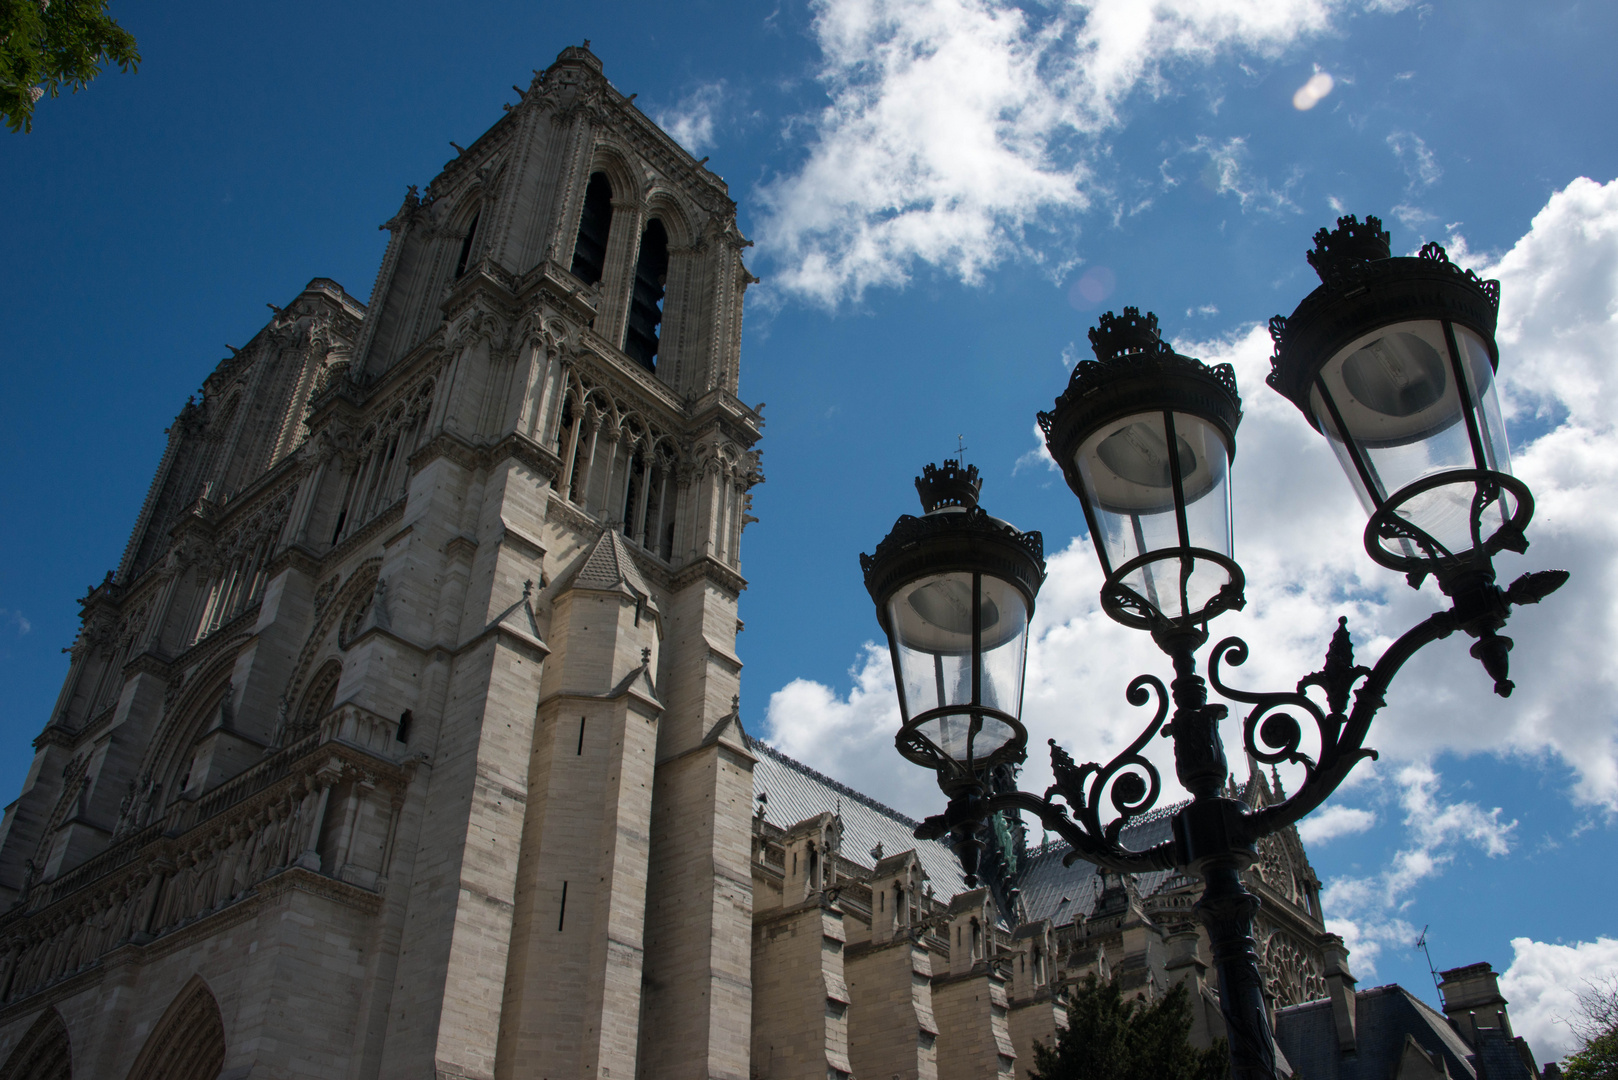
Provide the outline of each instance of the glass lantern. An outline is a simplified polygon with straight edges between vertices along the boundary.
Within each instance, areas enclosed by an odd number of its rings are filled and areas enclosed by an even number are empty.
[[[981,484],[976,468],[947,460],[941,468],[929,464],[916,482],[925,513],[922,517],[902,516],[872,555],[861,555],[866,582],[890,645],[903,724],[895,742],[906,759],[937,771],[945,789],[975,783],[988,768],[1024,759],[1027,735],[1020,719],[1028,627],[1045,570],[1040,533],[1024,533],[984,512],[976,503]]]
[[[1416,258],[1390,258],[1389,236],[1374,216],[1362,224],[1351,216],[1339,219],[1337,231],[1320,230],[1308,258],[1324,282],[1288,318],[1271,320],[1277,348],[1269,383],[1295,403],[1331,446],[1370,518],[1364,537],[1369,554],[1381,564],[1409,572],[1439,572],[1505,549],[1522,551],[1533,500],[1526,487],[1511,476],[1509,448],[1495,386],[1498,351],[1494,338],[1499,286],[1453,266],[1439,244],[1427,244]]]
[[[1125,307],[1121,318],[1108,311],[1089,334],[1098,360],[1081,362],[1052,412],[1039,414],[1049,449],[1081,502],[1106,581],[1101,598],[1106,611],[1121,623],[1157,631],[1198,626],[1222,610],[1242,606],[1243,576],[1233,557],[1229,470],[1241,408],[1230,365],[1209,366],[1175,353],[1159,338],[1156,315]]]

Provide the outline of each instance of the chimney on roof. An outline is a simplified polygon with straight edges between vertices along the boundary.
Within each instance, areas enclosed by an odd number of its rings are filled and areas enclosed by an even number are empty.
[[[1475,1051],[1478,1045],[1477,1028],[1482,1027],[1499,1028],[1508,1040],[1513,1037],[1506,1008],[1507,1002],[1499,990],[1498,977],[1489,963],[1483,962],[1440,972],[1441,982],[1438,988],[1442,998],[1444,1011],[1452,1026]]]
[[[1325,977],[1339,1049],[1344,1052],[1354,1051],[1357,1045],[1356,1022],[1357,1018],[1356,981],[1348,965],[1348,951],[1342,938],[1334,934],[1328,934],[1322,939],[1325,965]]]

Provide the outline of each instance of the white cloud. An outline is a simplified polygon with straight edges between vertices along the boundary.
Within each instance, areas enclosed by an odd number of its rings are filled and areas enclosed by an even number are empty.
[[[772,279],[788,292],[831,306],[876,286],[903,285],[918,262],[933,265],[969,284],[1010,253],[1026,249],[1029,230],[1069,227],[1098,194],[1086,161],[1105,133],[1121,124],[1120,106],[1139,90],[1156,96],[1167,91],[1166,66],[1183,61],[1205,63],[1232,51],[1269,57],[1329,29],[1336,14],[1362,4],[1341,0],[1068,0],[1020,8],[1008,0],[816,0],[813,29],[824,58],[819,75],[831,101],[812,122],[812,137],[800,167],[761,186],[758,243],[779,267]]]
[[[714,146],[716,116],[724,100],[726,88],[724,80],[699,86],[683,97],[671,109],[658,112],[652,119],[690,153],[697,154]]]
[[[0,622],[13,628],[17,636],[24,636],[31,632],[32,626],[31,622],[22,612],[15,610],[0,608]]]
[[[1250,207],[1262,211],[1297,210],[1284,189],[1274,190],[1264,178],[1251,176],[1246,169],[1248,152],[1245,138],[1233,137],[1221,142],[1200,135],[1187,152],[1205,156],[1207,160],[1202,176],[1203,184],[1218,195],[1235,195],[1243,211]]]
[[[1568,1021],[1579,1017],[1578,995],[1602,980],[1618,977],[1618,939],[1600,936],[1595,942],[1577,942],[1571,945],[1538,942],[1526,937],[1513,938],[1514,960],[1500,978],[1502,995],[1507,998],[1514,1031],[1526,1039],[1540,1061],[1558,1060],[1579,1047]]]
[[[1507,855],[1516,821],[1502,822],[1502,808],[1485,810],[1470,801],[1448,802],[1438,797],[1439,776],[1427,765],[1415,762],[1400,769],[1394,778],[1407,832],[1407,844],[1394,854],[1380,873],[1364,878],[1341,877],[1328,882],[1322,896],[1322,907],[1330,916],[1328,927],[1343,936],[1355,954],[1360,975],[1374,974],[1376,958],[1385,947],[1408,948],[1416,938],[1411,925],[1401,917],[1411,891],[1422,881],[1437,874],[1465,847],[1476,848],[1492,858]]]
[[[1516,437],[1514,469],[1536,492],[1531,550],[1496,560],[1503,584],[1530,568],[1567,567],[1574,583],[1538,606],[1515,611],[1510,627],[1515,695],[1499,700],[1461,635],[1426,648],[1396,679],[1368,740],[1390,767],[1367,789],[1397,795],[1408,838],[1382,875],[1334,885],[1339,928],[1370,962],[1376,948],[1413,936],[1397,911],[1417,882],[1440,871],[1459,849],[1498,855],[1509,847],[1510,827],[1499,812],[1437,798],[1437,778],[1424,763],[1443,753],[1514,755],[1529,769],[1549,756],[1572,770],[1571,798],[1608,814],[1618,813],[1618,675],[1609,660],[1618,650],[1618,468],[1618,253],[1618,181],[1603,185],[1581,178],[1553,196],[1521,240],[1482,273],[1502,280],[1500,384]],[[1369,561],[1360,544],[1365,519],[1327,446],[1290,403],[1264,386],[1272,346],[1265,328],[1256,325],[1230,337],[1176,346],[1209,362],[1232,362],[1244,392],[1244,414],[1232,471],[1237,555],[1247,573],[1248,609],[1220,618],[1216,633],[1242,635],[1253,647],[1248,664],[1225,675],[1231,685],[1264,690],[1287,688],[1320,665],[1337,616],[1347,616],[1359,660],[1370,661],[1443,602],[1430,582],[1420,593]],[[1145,636],[1114,624],[1099,608],[1100,569],[1085,539],[1058,546],[1082,527],[1077,501],[1055,493],[1044,520],[1017,524],[1043,530],[1053,549],[1030,638],[1024,718],[1031,735],[1022,786],[1038,792],[1050,782],[1044,740],[1054,736],[1078,759],[1106,761],[1133,737],[1147,717],[1123,703],[1124,687],[1137,671],[1167,676],[1168,664]],[[768,719],[772,739],[793,744],[808,763],[921,814],[936,812],[941,800],[890,748],[897,720],[886,653],[862,652],[849,696],[801,679],[772,697]],[[1224,729],[1233,769],[1241,769],[1240,731],[1234,716]],[[1175,796],[1166,740],[1149,750]],[[992,513],[996,499],[991,482],[984,503]]]
[[[1060,467],[1047,448],[1043,434],[1036,422],[1033,426],[1034,447],[1019,457],[1014,465],[1012,472],[1014,476],[1024,469],[1043,465],[1048,471],[1059,472]],[[1064,366],[1072,366],[1068,363]]]
[[[1427,224],[1436,220],[1436,215],[1419,207],[1406,203],[1401,203],[1394,206],[1391,210],[1392,216],[1407,229],[1418,232]]]
[[[1324,844],[1337,837],[1365,832],[1376,824],[1376,814],[1367,810],[1339,805],[1330,805],[1312,815],[1299,824],[1298,830],[1305,843],[1312,846]]]
[[[806,679],[796,679],[771,695],[765,719],[767,741],[788,755],[917,818],[940,812],[941,796],[929,773],[911,766],[898,756],[893,741],[900,722],[891,664],[885,647],[866,641],[850,674],[855,682],[847,697],[840,698],[828,687]]]
[[[1419,136],[1405,131],[1396,131],[1387,136],[1386,143],[1405,169],[1411,190],[1429,187],[1442,177],[1442,170],[1437,161],[1436,157]]]

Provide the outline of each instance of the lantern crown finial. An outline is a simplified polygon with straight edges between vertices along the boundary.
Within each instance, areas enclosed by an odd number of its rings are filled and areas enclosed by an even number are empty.
[[[1090,329],[1088,335],[1097,358],[1104,363],[1122,356],[1167,352],[1169,348],[1160,338],[1157,316],[1150,311],[1142,315],[1138,307],[1125,307],[1121,316],[1109,311],[1101,315],[1096,326]]]
[[[982,483],[977,467],[952,459],[946,459],[941,466],[930,464],[924,466],[923,475],[914,480],[925,513],[948,507],[972,508],[977,505]]]
[[[1362,224],[1354,214],[1338,217],[1336,230],[1319,229],[1314,238],[1315,249],[1305,254],[1309,262],[1324,282],[1345,264],[1370,262],[1391,257],[1390,234],[1382,228],[1382,221],[1377,217],[1369,214]]]

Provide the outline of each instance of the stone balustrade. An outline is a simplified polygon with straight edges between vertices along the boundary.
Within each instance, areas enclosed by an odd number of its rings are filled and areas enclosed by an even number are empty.
[[[106,954],[125,945],[142,945],[253,898],[271,879],[288,872],[320,873],[374,893],[386,875],[409,768],[400,764],[405,746],[396,741],[397,723],[351,704],[328,713],[316,732],[268,756],[257,765],[193,801],[178,801],[160,817],[121,837],[113,846],[53,881],[34,884],[0,920],[0,1005],[16,1002],[95,965]]]
[[[399,739],[399,722],[350,703],[334,708],[319,724],[318,730],[321,741],[340,741],[387,760],[396,761],[403,758],[407,744]]]

